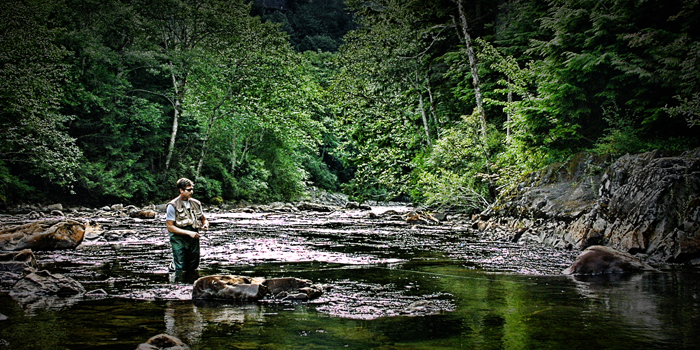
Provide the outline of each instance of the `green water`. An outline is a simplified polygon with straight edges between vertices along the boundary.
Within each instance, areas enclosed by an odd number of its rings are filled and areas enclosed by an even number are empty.
[[[282,304],[266,303],[231,304],[194,302],[186,300],[158,300],[146,301],[115,298],[84,300],[62,310],[24,310],[7,295],[0,296],[0,312],[9,318],[0,322],[0,338],[7,349],[134,349],[153,335],[165,333],[177,336],[193,349],[540,349],[691,349],[699,347],[700,311],[698,274],[694,271],[671,270],[635,276],[624,280],[576,281],[566,277],[489,274],[448,265],[423,267],[418,270],[379,268],[325,270],[312,273],[314,280],[334,283],[352,280],[354,286],[345,297],[334,295],[313,303]],[[391,299],[357,304],[357,309],[335,315],[322,311],[330,302],[340,304],[367,289],[378,295],[387,284],[397,299],[421,296],[449,302],[453,309],[426,316],[389,316],[374,318],[372,310],[391,303]]]

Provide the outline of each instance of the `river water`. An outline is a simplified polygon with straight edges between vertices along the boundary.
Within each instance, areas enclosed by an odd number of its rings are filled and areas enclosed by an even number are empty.
[[[0,349],[133,349],[154,335],[165,333],[178,337],[192,349],[662,349],[699,349],[700,341],[700,269],[664,265],[656,272],[625,276],[574,278],[559,274],[575,259],[576,253],[535,245],[488,241],[467,226],[446,222],[430,226],[414,226],[394,217],[370,218],[367,211],[349,211],[329,213],[209,213],[211,228],[201,241],[202,261],[197,275],[183,276],[169,273],[167,268],[171,255],[163,217],[153,220],[104,217],[94,219],[104,230],[87,238],[75,251],[34,252],[41,268],[77,279],[89,291],[86,295],[70,298],[47,297],[33,300],[15,300],[7,294],[11,286],[0,287],[0,332]],[[190,298],[194,278],[215,274],[230,274],[257,277],[298,277],[326,285],[327,291],[321,298],[308,302],[284,302],[265,300],[255,303],[192,302]],[[376,214],[401,208],[372,208]]]

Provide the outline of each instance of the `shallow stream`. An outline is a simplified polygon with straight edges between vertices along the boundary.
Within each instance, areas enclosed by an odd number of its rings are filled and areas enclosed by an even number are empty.
[[[174,275],[167,270],[171,254],[163,217],[153,220],[103,217],[94,220],[104,229],[100,234],[90,235],[75,251],[35,252],[41,269],[69,276],[81,282],[89,292],[84,296],[69,298],[48,297],[36,300],[15,300],[7,294],[11,286],[0,286],[0,321],[0,349],[133,349],[157,333],[173,334],[194,349],[645,349],[700,349],[700,270],[666,265],[658,272],[602,278],[575,279],[559,273],[573,261],[577,253],[539,246],[481,240],[479,233],[463,225],[413,226],[402,220],[372,219],[363,210],[328,213],[210,213],[211,228],[201,241],[202,259],[198,275]],[[321,298],[308,302],[264,301],[244,304],[190,301],[193,280],[198,276],[230,274],[258,277],[298,277],[325,285],[329,289]],[[403,208],[376,208],[372,210],[376,213]]]

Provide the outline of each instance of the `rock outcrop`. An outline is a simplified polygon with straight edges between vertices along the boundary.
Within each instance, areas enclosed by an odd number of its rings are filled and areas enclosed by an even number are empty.
[[[38,221],[27,224],[12,227],[0,230],[0,250],[14,251],[26,249],[31,249],[35,251],[48,250],[73,249],[79,245],[82,241],[85,233],[85,225],[77,221],[76,220],[52,220]]]
[[[192,300],[216,300],[239,301],[257,301],[264,297],[269,296],[275,299],[304,301],[317,298],[322,295],[323,291],[321,287],[313,284],[308,280],[293,278],[277,278],[267,279],[260,277],[253,278],[244,276],[224,275],[213,275],[199,278],[195,282],[193,287],[192,296]]]
[[[660,151],[624,156],[611,163],[607,160],[587,155],[578,155],[570,163],[554,165],[541,172],[532,174],[514,189],[503,194],[496,203],[481,214],[474,226],[483,229],[495,229],[504,238],[516,241],[534,241],[561,247],[580,249],[593,245],[603,245],[644,258],[660,262],[700,262],[700,148],[677,156],[666,156]]]

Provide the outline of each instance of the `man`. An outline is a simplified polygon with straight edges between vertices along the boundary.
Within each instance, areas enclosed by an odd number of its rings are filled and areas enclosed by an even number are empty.
[[[171,264],[170,269],[177,272],[184,271],[194,271],[198,268],[200,256],[199,231],[208,229],[209,225],[208,221],[203,213],[201,204],[198,200],[191,198],[193,194],[193,182],[186,178],[182,178],[177,181],[177,187],[180,193],[179,196],[174,199],[167,204],[166,219],[167,228],[170,234],[170,242],[173,253],[173,260]]]

